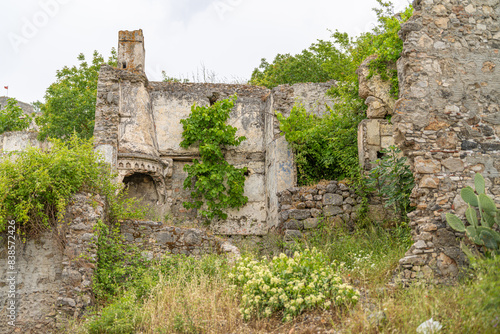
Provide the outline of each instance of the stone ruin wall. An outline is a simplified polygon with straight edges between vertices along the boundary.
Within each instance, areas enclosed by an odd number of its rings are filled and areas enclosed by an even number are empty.
[[[286,248],[291,249],[290,245],[296,241],[304,238],[306,239],[312,234],[318,231],[318,227],[322,221],[322,216],[327,219],[323,221],[333,225],[344,224],[353,227],[358,218],[358,210],[361,208],[362,198],[356,194],[354,189],[348,187],[345,183],[336,181],[324,181],[316,185],[300,187],[291,187],[278,193],[278,199],[279,221],[278,230],[283,233]]]
[[[21,131],[13,131],[0,134],[0,157],[10,152],[22,151],[30,147],[48,148],[49,144],[47,141],[42,142],[37,139],[38,132],[38,126],[33,120],[27,130]],[[18,105],[23,110],[25,114],[34,114],[35,112],[33,106],[27,103],[18,101]],[[0,97],[0,110],[4,108],[7,104],[7,97]]]
[[[332,101],[324,95],[333,83],[283,85],[270,90],[265,88],[246,85],[162,82],[149,82],[144,72],[144,39],[140,30],[132,32],[123,31],[119,33],[118,69],[103,64],[100,72],[97,97],[95,133],[96,146],[119,173],[119,181],[126,183],[133,194],[145,197],[145,201],[157,210],[158,218],[168,217],[178,224],[201,224],[200,218],[195,210],[186,210],[181,203],[190,200],[190,190],[183,190],[183,183],[187,175],[183,170],[184,166],[200,156],[195,148],[184,149],[179,146],[182,139],[182,127],[180,120],[188,117],[193,104],[209,106],[209,97],[218,94],[218,100],[237,94],[238,98],[228,123],[238,129],[237,135],[248,138],[239,146],[225,150],[226,159],[239,168],[248,167],[245,185],[245,194],[250,201],[239,210],[229,210],[227,220],[211,222],[211,229],[214,233],[224,235],[264,235],[277,226],[278,217],[276,193],[295,184],[295,171],[292,154],[284,138],[279,135],[279,127],[274,111],[288,115],[295,102],[302,102],[308,110],[320,115],[326,111],[325,103],[331,105]]]
[[[500,77],[498,73],[500,41],[499,15],[500,5],[498,0],[415,0],[415,15],[402,27],[401,36],[405,40],[403,56],[398,63],[400,82],[400,99],[395,102],[392,131],[395,142],[409,159],[417,184],[411,197],[417,209],[410,214],[415,243],[400,262],[403,280],[425,277],[435,277],[442,281],[456,278],[466,260],[459,248],[457,240],[464,236],[447,227],[444,218],[445,212],[454,212],[463,216],[465,205],[459,196],[459,190],[472,182],[473,174],[480,171],[486,179],[488,193],[500,204],[500,106]],[[288,230],[313,230],[317,212],[308,207],[308,195],[314,196],[312,203],[340,207],[339,184],[333,192],[333,183],[313,194],[292,188],[287,190],[294,182],[292,159],[284,138],[280,136],[273,110],[288,113],[297,96],[307,103],[319,95],[308,84],[277,87],[271,91],[243,86],[224,85],[149,83],[139,68],[120,69],[103,66],[99,83],[96,118],[96,138],[98,146],[108,161],[119,169],[122,178],[127,177],[127,168],[148,176],[158,190],[158,185],[165,187],[157,192],[155,200],[169,203],[170,212],[175,215],[174,202],[187,196],[181,189],[183,164],[197,153],[166,146],[165,140],[170,136],[179,138],[180,130],[168,126],[173,120],[161,115],[163,110],[170,110],[169,116],[187,115],[193,101],[206,106],[208,94],[220,89],[226,97],[239,90],[242,98],[232,116],[241,116],[240,129],[255,131],[256,142],[247,143],[246,150],[228,152],[228,156],[236,161],[254,163],[253,170],[259,191],[255,202],[265,208],[266,220],[257,218],[257,226],[269,227],[269,222],[279,222]],[[18,247],[18,323],[37,332],[62,323],[63,316],[78,313],[91,303],[89,291],[93,265],[77,255],[95,256],[95,246],[91,237],[92,227],[103,213],[101,204],[92,207],[85,194],[75,197],[74,216],[62,234],[66,243],[63,248],[50,233]],[[195,229],[182,229],[143,222],[132,221],[123,223],[123,232],[128,241],[143,245],[146,256],[155,256],[163,252],[196,253],[219,247],[230,251],[230,247]],[[375,153],[387,143],[390,131],[382,119],[373,116],[360,128],[365,134],[362,144],[376,146],[360,160],[370,162]],[[7,134],[2,137],[4,152],[6,143],[21,143],[17,135]],[[375,95],[372,101],[374,115],[384,101]],[[0,302],[2,318],[6,311],[6,299]],[[0,272],[0,284],[6,284],[5,272]],[[300,210],[309,210],[307,217],[297,216]],[[342,206],[348,198],[357,199],[342,194]],[[25,147],[19,144],[9,145],[17,149]],[[0,257],[6,259],[5,246]],[[245,129],[242,118],[249,120]],[[8,332],[8,328],[1,328],[0,333]],[[322,109],[320,104],[308,107]],[[375,119],[379,126],[369,125]],[[303,202],[305,209],[296,207]],[[319,200],[320,191],[326,191]]]
[[[55,229],[30,240],[23,244],[17,238],[16,249],[16,330],[6,325],[8,300],[7,293],[0,294],[0,318],[4,320],[4,325],[0,326],[0,334],[17,332],[22,333],[51,333],[66,327],[68,319],[81,316],[94,302],[92,290],[92,283],[97,257],[97,248],[94,228],[98,221],[107,221],[105,201],[98,195],[94,196],[86,193],[75,194],[67,210],[64,221]],[[146,258],[160,258],[166,254],[202,255],[211,253],[224,254],[233,259],[240,256],[238,249],[230,243],[199,229],[192,229],[165,226],[155,221],[123,221],[120,228],[125,242],[139,247]],[[0,251],[0,261],[7,264],[7,232],[0,234],[0,240],[3,246]],[[0,288],[4,292],[8,291],[7,280],[9,273],[5,265],[0,272]]]
[[[414,0],[415,14],[402,28],[400,34],[404,41],[404,51],[398,63],[398,74],[400,78],[400,98],[396,103],[393,117],[395,141],[409,159],[416,181],[411,198],[417,210],[409,214],[415,243],[400,262],[403,272],[403,280],[424,277],[428,278],[435,277],[442,282],[459,276],[459,269],[467,260],[460,250],[457,238],[464,236],[447,227],[444,215],[449,211],[463,217],[466,207],[459,195],[459,190],[468,185],[473,186],[473,175],[480,172],[486,179],[487,193],[500,205],[500,71],[500,27],[499,23],[500,7],[499,0]]]

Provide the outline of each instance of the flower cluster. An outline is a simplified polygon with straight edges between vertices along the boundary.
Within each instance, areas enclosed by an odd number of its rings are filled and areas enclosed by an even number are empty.
[[[355,304],[360,294],[348,284],[344,284],[338,274],[338,268],[335,264],[331,264],[323,254],[315,249],[307,249],[300,253],[296,251],[292,259],[283,254],[270,260],[257,261],[250,258],[244,258],[239,261],[230,277],[236,285],[241,287],[241,306],[240,311],[245,319],[249,319],[254,316],[268,317],[276,311],[283,310],[283,321],[288,321],[306,309],[319,308],[328,309],[333,306]]]

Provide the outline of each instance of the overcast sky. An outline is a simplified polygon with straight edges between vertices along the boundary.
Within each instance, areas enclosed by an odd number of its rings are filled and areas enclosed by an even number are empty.
[[[161,81],[161,71],[165,70],[170,76],[192,79],[204,67],[227,81],[247,81],[262,57],[272,61],[277,53],[299,53],[318,39],[329,39],[331,30],[345,31],[354,36],[370,30],[376,22],[376,17],[371,9],[377,5],[375,0],[152,0],[0,0],[0,96],[6,95],[5,85],[9,87],[8,95],[24,102],[42,101],[47,87],[55,81],[55,72],[63,67],[78,64],[77,55],[83,52],[90,61],[93,50],[97,50],[107,58],[112,47],[117,47],[118,31],[143,29],[146,49],[146,73],[151,81]],[[397,12],[409,5],[410,0],[393,0]]]

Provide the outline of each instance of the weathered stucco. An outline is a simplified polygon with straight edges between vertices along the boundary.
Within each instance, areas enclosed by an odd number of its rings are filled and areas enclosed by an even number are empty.
[[[144,194],[160,216],[167,215],[178,222],[200,223],[197,211],[184,209],[182,202],[190,200],[190,191],[183,189],[183,183],[187,175],[183,170],[184,165],[199,157],[196,148],[183,149],[179,146],[182,139],[182,127],[180,120],[188,117],[194,104],[202,106],[209,106],[209,97],[217,95],[219,100],[237,94],[237,98],[228,123],[238,129],[236,135],[247,137],[238,147],[228,147],[225,151],[226,159],[238,168],[247,167],[245,194],[249,200],[247,204],[238,210],[229,210],[227,220],[212,222],[211,227],[214,233],[228,235],[264,235],[277,224],[277,192],[295,185],[295,170],[291,153],[284,138],[280,137],[275,111],[288,115],[295,101],[305,104],[306,109],[319,115],[324,114],[333,101],[324,95],[333,83],[284,85],[271,91],[265,88],[246,85],[162,82],[149,82],[144,73],[143,51],[140,46],[144,43],[142,32],[120,32],[119,64],[135,64],[133,69],[126,67],[113,68],[106,65],[101,66],[98,86],[95,130],[96,148],[104,153],[106,160],[119,171],[119,180],[130,180],[134,174],[149,175],[153,179],[158,195],[156,205],[153,197]],[[134,193],[140,195],[140,185],[134,183]],[[142,187],[144,192],[150,191],[148,187]]]

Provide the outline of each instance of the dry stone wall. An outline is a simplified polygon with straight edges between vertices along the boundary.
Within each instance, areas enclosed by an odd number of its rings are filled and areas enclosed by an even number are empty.
[[[327,220],[335,224],[345,223],[352,226],[357,219],[362,200],[362,198],[355,193],[354,189],[350,188],[342,182],[331,181],[329,182],[323,182],[314,186],[300,187],[294,187],[278,192],[279,224],[279,230],[283,232],[285,242],[292,242],[296,239],[300,239],[305,237],[316,229],[321,220]]]
[[[132,220],[125,220],[120,225],[120,229],[125,242],[137,246],[142,250],[142,254],[148,259],[159,258],[167,254],[201,255],[206,254],[225,254],[232,258],[239,258],[240,254],[238,249],[230,243],[203,230],[195,228],[185,228],[165,225],[160,222]]]
[[[395,140],[409,159],[416,179],[416,186],[412,193],[412,200],[417,209],[410,214],[415,243],[400,262],[404,281],[420,277],[434,278],[440,281],[455,279],[459,274],[459,269],[466,261],[456,239],[462,237],[447,226],[444,216],[446,212],[453,212],[463,217],[466,206],[459,196],[460,189],[473,183],[474,173],[482,173],[487,182],[487,191],[500,205],[500,77],[498,73],[500,62],[500,4],[498,0],[414,0],[415,14],[402,28],[400,35],[405,42],[402,56],[398,63],[398,73],[400,77],[400,97],[395,106],[395,114],[392,119],[395,125]]]

